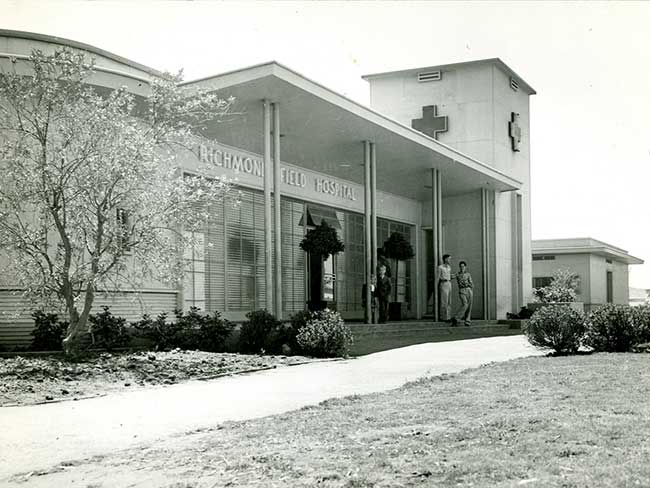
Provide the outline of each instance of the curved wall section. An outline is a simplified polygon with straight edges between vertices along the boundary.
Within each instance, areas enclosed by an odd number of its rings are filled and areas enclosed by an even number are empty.
[[[126,86],[128,90],[136,94],[145,94],[148,89],[148,82],[152,77],[161,76],[160,72],[95,47],[74,41],[46,35],[0,29],[0,68],[4,70],[11,69],[24,70],[26,61],[33,50],[39,50],[47,54],[51,54],[57,49],[64,46],[79,51],[87,53],[88,57],[95,60],[95,74],[88,79],[91,84],[111,88]]]

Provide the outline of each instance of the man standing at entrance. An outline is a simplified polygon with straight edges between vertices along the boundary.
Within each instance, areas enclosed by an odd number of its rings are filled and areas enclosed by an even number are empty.
[[[443,256],[443,264],[438,266],[438,280],[439,302],[439,318],[441,321],[448,322],[451,320],[451,280],[454,276],[451,272],[450,259],[451,257],[448,253]]]
[[[378,302],[378,323],[386,323],[388,316],[388,307],[392,286],[390,279],[386,273],[386,266],[382,264],[378,267],[379,273],[376,288],[376,294]]]
[[[467,270],[467,267],[465,261],[460,261],[459,266],[459,271],[456,276],[459,289],[460,307],[458,312],[452,320],[453,325],[455,326],[457,322],[463,321],[465,326],[471,326],[471,315],[473,299],[473,282],[470,274]]]

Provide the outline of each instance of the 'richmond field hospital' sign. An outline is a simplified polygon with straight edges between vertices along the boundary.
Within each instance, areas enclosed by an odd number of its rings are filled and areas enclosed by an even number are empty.
[[[220,145],[210,145],[198,144],[198,158],[201,163],[213,165],[233,173],[234,176],[247,175],[260,179],[264,178],[264,165],[261,157],[233,148]],[[342,200],[356,201],[356,189],[350,184],[326,177],[288,165],[281,164],[281,182],[288,186],[312,191]]]

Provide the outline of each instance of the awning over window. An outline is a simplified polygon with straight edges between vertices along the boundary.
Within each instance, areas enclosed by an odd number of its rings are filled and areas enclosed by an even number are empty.
[[[337,216],[335,210],[329,208],[309,205],[306,209],[307,221],[307,226],[315,227],[325,221],[330,226],[340,231],[342,228]],[[304,226],[303,217],[299,223],[300,226]]]

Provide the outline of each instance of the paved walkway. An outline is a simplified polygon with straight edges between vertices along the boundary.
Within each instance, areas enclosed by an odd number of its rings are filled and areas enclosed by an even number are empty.
[[[330,398],[389,390],[422,376],[456,372],[490,362],[537,354],[521,335],[417,345],[383,352],[344,361],[314,363],[207,381],[194,381],[182,384],[123,393],[87,400],[33,406],[0,408],[0,483],[10,475],[46,468],[64,461],[84,458],[120,449],[151,444],[157,439],[215,425],[228,420],[243,420],[289,411]]]

